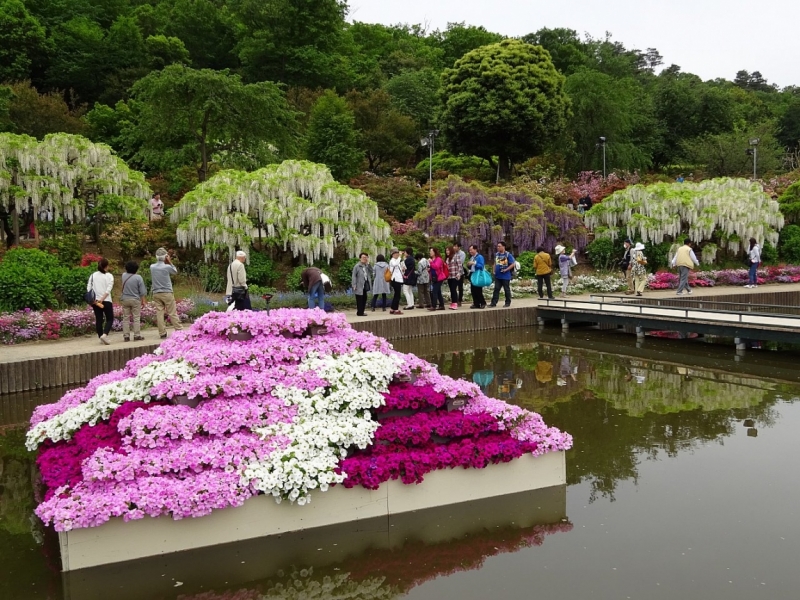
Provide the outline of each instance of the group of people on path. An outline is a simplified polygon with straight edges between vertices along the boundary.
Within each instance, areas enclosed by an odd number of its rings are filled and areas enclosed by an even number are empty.
[[[152,299],[156,306],[157,325],[160,338],[165,339],[167,335],[165,316],[166,314],[176,331],[182,329],[176,306],[171,277],[179,272],[171,262],[167,250],[160,247],[156,252],[156,262],[150,266]],[[95,314],[96,332],[101,342],[106,345],[110,344],[109,335],[112,329],[114,317],[112,293],[114,285],[114,275],[109,269],[109,262],[105,257],[98,261],[97,269],[89,278],[86,289],[87,299]],[[131,327],[134,341],[144,340],[141,334],[141,311],[147,303],[147,289],[143,279],[138,273],[139,265],[136,261],[128,261],[125,265],[125,272],[121,277],[120,303],[122,307],[123,340],[127,342],[131,341]]]
[[[626,294],[635,294],[642,297],[647,281],[647,259],[644,253],[645,245],[638,241],[634,246],[630,239],[625,239],[624,244],[625,251],[619,265],[625,273],[627,287]],[[670,262],[670,267],[678,269],[679,279],[676,295],[692,294],[692,289],[689,283],[689,272],[700,264],[694,251],[691,239],[685,238]],[[755,238],[750,238],[745,260],[748,267],[748,283],[744,288],[754,288],[758,286],[757,270],[761,262],[761,249]]]

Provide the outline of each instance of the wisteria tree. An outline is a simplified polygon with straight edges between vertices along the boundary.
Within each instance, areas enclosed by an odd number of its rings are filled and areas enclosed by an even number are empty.
[[[237,248],[247,249],[257,237],[264,244],[278,245],[311,263],[321,258],[330,260],[337,246],[342,246],[351,257],[363,251],[373,254],[386,248],[390,237],[390,229],[387,223],[378,217],[378,206],[362,192],[337,183],[326,166],[306,161],[289,160],[250,173],[233,170],[222,171],[187,194],[170,212],[172,221],[178,224],[177,237],[181,245],[203,248],[206,260],[217,257],[223,251],[231,257]]]
[[[703,252],[703,262],[714,262],[717,247],[725,248],[736,254],[751,236],[761,244],[768,242],[774,246],[778,240],[778,233],[784,224],[784,218],[779,209],[779,204],[765,193],[761,184],[745,179],[720,178],[701,182],[659,183],[647,186],[637,185],[616,192],[592,208],[586,215],[586,225],[591,228],[607,228],[607,232],[613,239],[622,234],[657,244],[687,236],[697,243],[706,242]]]
[[[496,188],[487,188],[476,183],[469,183],[452,175],[414,220],[428,235],[458,240],[464,245],[475,244],[485,252],[501,240],[510,243],[513,251],[520,253],[542,246],[551,251],[557,242],[564,242],[580,250],[587,245],[587,231],[578,213],[535,195],[523,186],[508,186]]]
[[[14,215],[15,239],[19,234],[19,215],[31,209],[34,216],[41,210],[51,211],[55,218],[62,217],[74,223],[84,220],[88,214],[94,216],[98,225],[103,215],[113,214],[133,218],[144,218],[150,189],[142,173],[133,170],[106,145],[94,143],[80,135],[52,134],[39,141],[27,135],[0,134],[0,208]]]

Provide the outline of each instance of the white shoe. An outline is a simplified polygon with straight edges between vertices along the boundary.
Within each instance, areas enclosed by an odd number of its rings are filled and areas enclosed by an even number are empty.
[[[692,290],[690,290],[692,289],[688,290],[688,294],[692,294]]]
[[[676,291],[676,295],[680,296],[681,295],[684,293],[682,291],[678,291],[677,293]]]
[[[110,344],[109,338],[108,338],[107,334],[102,334],[104,335],[100,336],[100,340],[103,344],[108,345]]]

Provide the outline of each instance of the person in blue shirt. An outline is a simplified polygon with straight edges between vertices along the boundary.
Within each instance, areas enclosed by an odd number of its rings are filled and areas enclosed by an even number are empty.
[[[485,270],[485,262],[484,257],[480,254],[476,245],[471,245],[469,249],[470,260],[466,263],[470,274],[470,282],[473,273]],[[473,302],[470,309],[486,309],[486,304],[483,294],[483,288],[470,284]]]
[[[494,267],[495,282],[493,294],[490,308],[496,307],[498,302],[501,288],[503,289],[505,298],[505,307],[509,307],[511,303],[510,281],[513,273],[515,260],[512,254],[506,251],[506,246],[504,242],[497,243],[497,251],[495,257],[495,269]]]

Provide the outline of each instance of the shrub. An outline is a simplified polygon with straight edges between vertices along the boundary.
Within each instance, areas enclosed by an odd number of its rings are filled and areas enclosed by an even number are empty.
[[[5,254],[2,265],[16,265],[29,268],[41,274],[47,274],[56,269],[60,266],[57,257],[41,250],[26,248],[17,248],[9,251]]]
[[[252,251],[249,257],[249,263],[246,268],[248,284],[252,283],[261,286],[269,286],[279,277],[273,261],[260,252]]]
[[[309,265],[300,265],[292,270],[287,276],[285,282],[285,287],[287,291],[297,291],[302,290],[301,283],[301,277],[302,273]]]
[[[25,309],[39,310],[49,307],[55,306],[57,302],[48,276],[43,276],[42,271],[30,266],[25,266],[16,262],[5,260],[0,265],[0,311],[8,312]],[[6,256],[18,251],[10,251]]]
[[[359,262],[359,258],[351,258],[343,261],[339,267],[337,274],[336,282],[340,284],[345,290],[350,289],[352,280],[352,272],[355,265]]]
[[[765,243],[761,251],[761,259],[763,264],[772,265],[777,264],[778,260],[778,253],[777,248],[768,242]]]
[[[80,260],[80,266],[83,267],[95,265],[103,258],[101,255],[90,253],[86,253],[88,254],[83,254]]]
[[[788,225],[781,230],[778,247],[781,259],[791,263],[800,263],[800,226],[796,225]]]
[[[204,262],[188,263],[183,266],[181,270],[185,275],[196,277],[203,291],[211,293],[219,293],[225,290],[227,282],[226,277],[222,272],[220,266],[216,264],[208,264]],[[150,274],[148,266],[148,279],[144,282],[148,283]],[[248,282],[250,279],[250,273],[248,269]]]
[[[623,251],[619,249],[620,243],[611,239],[610,237],[599,237],[594,240],[587,246],[586,251],[592,266],[596,269],[602,271],[610,271],[616,269],[619,261],[622,257]]]
[[[77,235],[66,235],[55,239],[44,239],[40,241],[39,249],[47,252],[56,256],[61,265],[69,267],[79,265],[82,255],[82,249],[81,238]]]
[[[653,244],[649,242],[645,244],[644,254],[647,259],[647,269],[651,272],[655,272],[660,269],[670,268],[669,253],[673,243],[671,242],[663,242],[659,244]]]
[[[525,251],[515,258],[520,264],[519,277],[526,278],[533,278],[535,275],[535,271],[533,265],[536,253],[532,251]]]
[[[91,267],[83,267],[69,268],[63,267],[50,273],[50,281],[53,289],[61,305],[67,306],[80,304],[84,302],[84,296],[89,278],[96,268]]]

